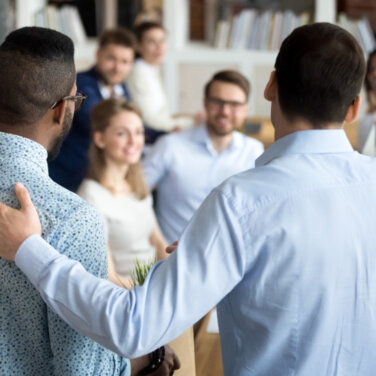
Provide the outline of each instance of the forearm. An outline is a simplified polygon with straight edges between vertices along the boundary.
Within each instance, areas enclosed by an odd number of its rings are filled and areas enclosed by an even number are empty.
[[[156,264],[149,273],[143,285],[128,291],[102,279],[97,278],[86,271],[79,263],[62,256],[39,237],[31,237],[22,244],[16,255],[16,263],[39,291],[47,304],[73,328],[111,350],[128,358],[134,358],[146,354],[171,341],[191,326],[221,300],[242,278],[244,271],[244,253],[238,243],[242,238],[238,228],[231,225],[237,221],[235,216],[229,217],[221,208],[221,201],[210,199],[201,208],[180,239],[179,249],[164,261]],[[214,216],[217,223],[203,232],[203,223],[209,225]]]

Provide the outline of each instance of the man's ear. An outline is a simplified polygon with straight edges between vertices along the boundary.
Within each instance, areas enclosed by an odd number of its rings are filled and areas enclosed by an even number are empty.
[[[271,101],[275,98],[277,87],[277,82],[276,71],[272,71],[268,82],[265,88],[264,93],[264,98],[269,101]]]
[[[347,123],[351,123],[355,121],[359,113],[361,103],[361,99],[360,95],[358,95],[348,109],[345,119],[345,120]]]
[[[63,123],[67,106],[67,102],[66,100],[62,100],[53,110],[52,108],[53,114],[53,120],[54,124],[58,124],[60,125]]]
[[[104,149],[105,147],[105,142],[103,138],[103,133],[98,131],[95,131],[93,134],[93,141],[96,146],[101,149]]]

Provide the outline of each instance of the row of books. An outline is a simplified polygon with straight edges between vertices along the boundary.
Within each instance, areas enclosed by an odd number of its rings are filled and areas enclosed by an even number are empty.
[[[370,53],[376,48],[375,37],[369,21],[367,17],[363,16],[362,18],[358,19],[351,19],[343,13],[340,13],[338,19],[338,25],[342,27],[349,32],[356,38],[363,49],[366,53]]]
[[[244,9],[241,12],[227,20],[221,20],[217,23],[214,41],[214,46],[220,48],[258,50],[278,50],[282,42],[291,32],[295,28],[306,24],[311,21],[309,12],[304,12],[298,15],[290,10],[282,11],[273,11],[269,10],[261,11],[254,9]],[[367,17],[365,16],[359,19],[350,19],[345,14],[341,13],[338,18],[338,25],[350,32],[358,41],[366,53],[373,51],[376,47],[375,37]]]
[[[214,41],[214,46],[218,48],[261,50],[278,50],[285,37],[295,28],[307,24],[310,20],[310,15],[308,11],[297,15],[292,10],[278,11],[267,10],[261,11],[254,9],[245,9],[227,20],[221,20],[217,23]]]
[[[68,36],[76,43],[85,43],[87,39],[87,36],[79,13],[77,7],[69,5],[64,5],[60,7],[53,5],[49,5],[39,10],[35,15],[35,26],[44,27],[56,30]]]

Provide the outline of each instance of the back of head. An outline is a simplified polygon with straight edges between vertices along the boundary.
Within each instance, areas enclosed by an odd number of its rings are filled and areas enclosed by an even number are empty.
[[[0,47],[0,123],[8,126],[33,124],[42,118],[51,105],[70,93],[75,81],[74,50],[73,42],[66,36],[54,30],[36,27],[26,27],[11,32]]]
[[[208,97],[210,92],[210,88],[213,82],[218,81],[233,84],[237,86],[242,89],[245,94],[247,101],[250,93],[250,84],[247,78],[239,72],[232,70],[224,70],[220,71],[213,75],[209,82],[205,85],[204,92],[205,97]]]
[[[349,107],[360,92],[365,73],[365,63],[362,49],[353,36],[343,29],[335,25],[327,23],[317,23],[300,27],[294,30],[283,42],[275,64],[278,86],[279,101],[282,112],[291,121],[299,117],[308,121],[315,127],[320,128],[332,123],[343,123]]]
[[[113,44],[129,48],[134,50],[136,47],[136,41],[135,36],[133,32],[127,29],[119,27],[119,28],[108,29],[103,32],[100,38],[99,43],[99,48],[103,48],[111,44]]]

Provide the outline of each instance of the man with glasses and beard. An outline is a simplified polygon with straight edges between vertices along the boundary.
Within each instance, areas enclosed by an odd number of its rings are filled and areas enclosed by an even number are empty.
[[[263,145],[258,141],[235,131],[242,126],[248,111],[248,101],[250,90],[250,85],[247,79],[238,72],[229,70],[216,73],[206,85],[204,91],[204,103],[207,119],[206,123],[186,131],[165,136],[158,141],[147,155],[143,164],[146,180],[151,188],[158,186],[156,205],[157,218],[164,236],[169,243],[177,240],[196,210],[211,190],[232,175],[253,167],[256,159],[263,151]]]
[[[34,27],[26,27],[10,33],[0,48],[0,199],[13,207],[18,205],[11,186],[21,179],[30,191],[41,217],[44,238],[68,256],[83,263],[87,270],[99,277],[107,278],[107,255],[103,224],[97,211],[76,195],[53,182],[48,176],[47,157],[52,158],[58,154],[63,140],[70,129],[74,112],[80,108],[87,95],[77,91],[73,43],[69,38],[53,30]],[[0,375],[38,375],[42,376],[61,375],[131,375],[129,361],[109,351],[72,329],[46,306],[38,293],[22,273],[13,264],[0,259]],[[164,360],[154,375],[170,374],[176,366],[174,356],[167,347]],[[132,361],[132,375],[137,375],[138,371],[148,367],[149,356]]]

